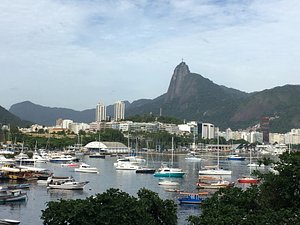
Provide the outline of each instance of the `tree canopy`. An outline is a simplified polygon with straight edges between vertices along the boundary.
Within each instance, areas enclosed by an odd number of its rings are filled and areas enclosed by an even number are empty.
[[[98,225],[102,224],[117,225],[121,224],[126,225],[138,225],[142,224],[155,225],[177,225],[176,204],[171,200],[163,200],[159,198],[158,194],[144,188],[143,188],[138,191],[137,198],[117,189],[110,188],[106,192],[84,199],[68,200],[52,201],[47,203],[47,208],[42,211],[43,225],[79,225],[92,225],[90,224]]]
[[[258,172],[255,173],[262,179],[262,183],[259,185],[254,185],[244,190],[236,187],[231,189],[223,189],[217,192],[210,198],[205,201],[202,206],[202,214],[198,216],[191,216],[188,218],[190,225],[204,225],[213,224],[220,225],[224,224],[239,225],[248,225],[252,224],[261,225],[271,224],[284,225],[293,225],[300,224],[300,152],[290,154],[286,153],[280,156],[280,160],[278,162],[274,162],[274,169],[278,171],[276,174],[269,172],[265,174]]]

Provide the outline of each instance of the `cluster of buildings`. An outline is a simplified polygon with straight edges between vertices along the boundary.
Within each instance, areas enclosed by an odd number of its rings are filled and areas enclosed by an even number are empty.
[[[192,121],[177,125],[178,124],[170,124],[158,122],[136,122],[123,120],[125,119],[125,102],[119,101],[114,104],[114,113],[113,118],[108,117],[106,113],[106,107],[102,102],[96,105],[95,121],[88,124],[86,123],[80,123],[67,119],[58,119],[56,122],[56,126],[52,127],[44,127],[40,125],[34,125],[27,129],[23,128],[21,132],[35,132],[41,129],[47,130],[48,133],[57,133],[60,131],[68,131],[75,134],[78,134],[80,130],[87,132],[96,132],[100,130],[111,129],[115,129],[124,132],[154,132],[165,131],[171,134],[178,135],[193,135],[201,137],[203,139],[211,139],[219,137],[223,137],[226,141],[233,140],[240,140],[242,139],[250,143],[291,144],[300,144],[300,129],[293,129],[289,132],[284,134],[276,133],[269,133],[269,117],[264,117],[262,118],[259,125],[249,130],[242,130],[234,131],[229,128],[224,131],[220,131],[218,127],[211,123],[207,123]]]

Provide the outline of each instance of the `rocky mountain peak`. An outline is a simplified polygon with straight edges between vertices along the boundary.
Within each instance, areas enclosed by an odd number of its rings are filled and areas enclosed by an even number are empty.
[[[186,64],[185,62],[182,62],[178,65],[177,65],[175,69],[169,86],[168,91],[166,95],[166,100],[172,100],[175,98],[180,97],[181,93],[181,88],[184,83],[185,78],[190,72],[189,68]]]

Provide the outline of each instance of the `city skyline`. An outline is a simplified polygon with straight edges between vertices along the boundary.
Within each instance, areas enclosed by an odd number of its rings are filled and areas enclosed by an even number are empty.
[[[0,105],[7,109],[13,104],[29,100],[37,104],[53,107],[63,107],[78,110],[94,108],[99,98],[106,99],[105,105],[110,105],[120,99],[132,101],[144,98],[153,99],[166,92],[175,66],[184,60],[190,68],[191,72],[200,74],[218,84],[248,92],[260,91],[288,84],[300,84],[298,60],[300,53],[300,33],[297,28],[300,24],[300,2],[295,0],[283,1],[279,0],[261,1],[257,0],[225,1],[206,0],[202,1],[190,0],[153,1],[147,0],[140,1],[126,0],[104,1],[62,1],[46,0],[41,2],[33,0],[2,0],[0,7],[0,27],[1,31],[0,44],[1,49],[0,60],[2,87],[0,91],[1,98]]]

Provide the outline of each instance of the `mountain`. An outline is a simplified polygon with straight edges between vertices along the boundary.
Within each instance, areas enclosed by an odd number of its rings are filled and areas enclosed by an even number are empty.
[[[195,73],[191,73],[187,65],[182,61],[175,69],[167,92],[151,101],[144,101],[144,104],[135,105],[131,104],[127,111],[127,115],[142,114],[147,114],[152,113],[158,115],[161,109],[163,115],[174,116],[183,119],[208,122],[212,122],[219,126],[226,125],[228,120],[230,119],[235,110],[249,94],[238,90],[218,85],[200,75]]]
[[[154,99],[140,99],[130,103],[126,101],[126,116],[146,114],[169,116],[173,116],[180,119],[193,120],[201,122],[210,122],[224,130],[229,127],[233,129],[246,128],[255,125],[259,122],[260,118],[266,116],[271,117],[271,131],[281,132],[285,132],[292,128],[296,128],[300,126],[300,85],[288,85],[265,90],[259,92],[247,93],[231,88],[216,84],[212,81],[199,74],[191,72],[185,62],[181,62],[174,70],[167,92]],[[95,109],[90,109],[82,111],[78,111],[62,108],[53,108],[37,105],[27,101],[13,105],[9,111],[22,119],[45,125],[54,125],[57,118],[71,119],[77,122],[91,122],[95,120]],[[113,105],[107,106],[107,114],[113,116]]]
[[[0,107],[0,124],[4,125],[13,125],[17,126],[24,127],[31,125],[32,123],[28,121],[23,120],[11,113],[1,106]]]
[[[49,126],[53,126],[58,118],[69,119],[73,120],[75,122],[80,122],[89,123],[95,121],[95,109],[89,109],[81,111],[78,111],[66,108],[52,107],[48,107],[36,104],[29,101],[25,101],[20,103],[15,104],[10,107],[9,112],[23,119],[29,120],[35,123],[44,125]],[[107,107],[107,115],[112,116],[114,107],[112,104]],[[130,103],[127,100],[124,107]]]

